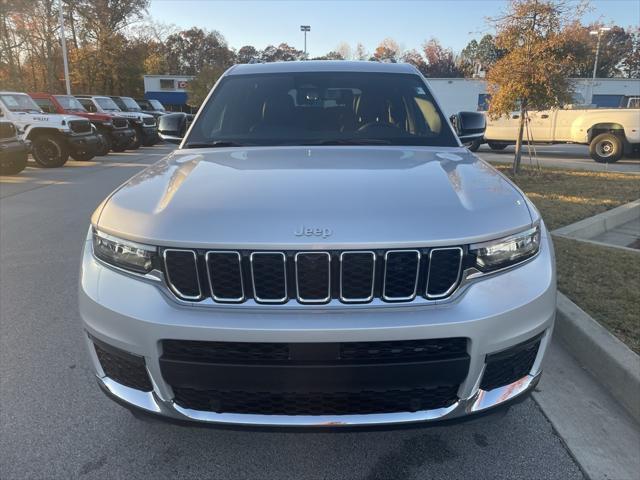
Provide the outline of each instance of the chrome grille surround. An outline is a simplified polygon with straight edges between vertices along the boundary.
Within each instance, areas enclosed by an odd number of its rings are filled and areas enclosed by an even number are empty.
[[[254,294],[254,299],[259,303],[282,303],[287,301],[288,297],[287,260],[285,254],[281,252],[252,252],[250,255],[250,265],[252,285]],[[281,256],[282,260],[284,276],[283,277],[284,294],[282,297],[270,299],[259,296],[256,286],[255,272],[256,268],[256,259],[260,256],[274,256],[276,255]]]
[[[420,269],[421,253],[417,250],[390,250],[385,253],[384,259],[385,265],[383,279],[383,287],[382,298],[387,301],[409,301],[415,298],[417,291]],[[393,296],[387,295],[388,277],[387,279],[389,262],[391,256],[401,254],[405,254],[408,253],[416,253],[416,271],[413,284],[414,284],[412,293],[407,296]]]
[[[246,296],[245,291],[244,281],[242,273],[242,258],[239,252],[233,251],[224,251],[216,250],[214,251],[207,251],[205,255],[205,260],[207,276],[211,295],[214,301],[219,302],[224,302],[239,303],[245,300]],[[217,296],[215,293],[214,281],[215,277],[212,273],[211,262],[211,258],[215,255],[230,255],[236,257],[238,262],[239,275],[239,279],[241,294],[239,297],[227,297]]]
[[[197,254],[194,250],[184,249],[164,249],[162,255],[166,278],[166,282],[172,292],[180,298],[187,300],[198,300],[202,299],[202,288],[200,282],[200,278],[198,266],[198,259]],[[199,294],[197,296],[191,295],[186,295],[183,293],[176,287],[171,279],[170,270],[167,263],[167,255],[173,252],[186,253],[190,253],[193,255],[195,270],[195,275],[197,282]]]
[[[460,247],[446,247],[444,248],[434,248],[429,251],[429,266],[427,270],[427,277],[425,283],[425,297],[429,299],[438,299],[447,297],[458,287],[461,281],[462,266],[464,259],[464,250]],[[429,294],[429,283],[431,271],[431,265],[434,252],[443,251],[453,251],[456,250],[459,252],[459,256],[458,269],[456,277],[456,281],[452,283],[450,287],[444,293],[438,294]]]
[[[343,251],[340,255],[340,293],[339,297],[342,302],[347,303],[363,303],[370,302],[374,297],[376,274],[376,261],[377,257],[374,251]],[[360,255],[362,254],[370,254],[372,258],[371,287],[369,296],[360,298],[354,297],[348,297],[344,295],[343,269],[344,267],[344,258],[349,255]]]
[[[306,251],[308,252],[297,252],[294,257],[295,265],[295,272],[296,292],[297,300],[301,303],[325,303],[331,300],[331,254],[328,252],[322,252],[316,251],[312,252]],[[300,274],[299,276],[300,264],[299,259],[302,256],[326,256],[327,260],[327,295],[324,297],[316,299],[304,298],[300,292]]]

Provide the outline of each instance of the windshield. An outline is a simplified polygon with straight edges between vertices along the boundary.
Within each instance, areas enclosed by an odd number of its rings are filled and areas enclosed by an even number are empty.
[[[96,97],[95,100],[96,102],[103,110],[108,111],[121,111],[119,107],[111,98],[105,97]]]
[[[141,111],[140,107],[133,98],[129,97],[120,97],[122,101],[126,107],[128,111]]]
[[[41,109],[34,101],[31,97],[25,94],[1,94],[0,98],[4,104],[10,111],[19,112],[43,113]]]
[[[330,72],[234,75],[223,78],[192,128],[185,145],[199,146],[203,144],[268,145],[362,144],[370,143],[402,145],[458,146],[458,142],[423,81],[417,74]]]
[[[165,111],[165,107],[162,104],[162,103],[157,100],[153,99],[149,99],[151,100],[148,100],[149,104],[152,106],[154,110],[161,111]]]
[[[54,95],[55,98],[64,110],[68,110],[85,112],[87,110],[83,106],[75,97],[71,96],[59,95]]]

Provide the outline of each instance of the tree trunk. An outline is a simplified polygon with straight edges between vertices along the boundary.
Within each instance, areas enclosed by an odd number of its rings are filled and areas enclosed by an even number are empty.
[[[513,174],[516,175],[519,171],[520,166],[521,162],[521,156],[523,135],[525,122],[526,109],[523,107],[521,107],[520,112],[520,119],[519,126],[518,135],[515,148],[515,153],[513,167]]]

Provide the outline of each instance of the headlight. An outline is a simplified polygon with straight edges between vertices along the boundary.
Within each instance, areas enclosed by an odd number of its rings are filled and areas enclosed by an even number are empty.
[[[538,252],[540,244],[540,228],[538,225],[521,233],[493,241],[476,244],[470,246],[470,253],[475,254],[476,260],[476,268],[483,272],[489,272],[513,265],[533,256]]]
[[[140,273],[147,273],[153,269],[154,261],[157,255],[157,248],[117,238],[94,229],[93,234],[93,251],[95,256],[105,262],[118,267]]]

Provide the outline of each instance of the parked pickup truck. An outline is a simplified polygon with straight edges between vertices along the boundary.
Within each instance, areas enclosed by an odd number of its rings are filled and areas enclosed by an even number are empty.
[[[53,95],[46,93],[28,93],[42,109],[44,111],[48,113],[72,114],[88,119],[96,129],[100,140],[97,153],[99,155],[106,155],[111,150],[118,152],[125,151],[132,141],[135,134],[133,129],[129,127],[129,123],[127,119],[123,117],[111,114],[103,113],[89,113],[76,98],[70,95]]]
[[[19,139],[17,131],[13,123],[6,121],[0,121],[0,175],[14,175],[24,170],[27,164],[27,159],[30,147],[30,142]]]
[[[0,91],[0,119],[13,122],[21,139],[32,141],[32,155],[39,166],[48,168],[64,166],[70,154],[75,160],[90,160],[95,154],[99,140],[88,120],[79,116],[44,113],[31,97],[25,93]]]
[[[589,145],[590,156],[597,162],[610,163],[618,161],[625,154],[629,155],[640,150],[640,108],[628,108],[626,109],[564,109],[529,112],[529,127],[531,138],[534,143],[572,143]],[[510,144],[514,144],[517,138],[520,119],[518,112],[495,120],[488,119],[484,139],[492,150],[501,150]]]

